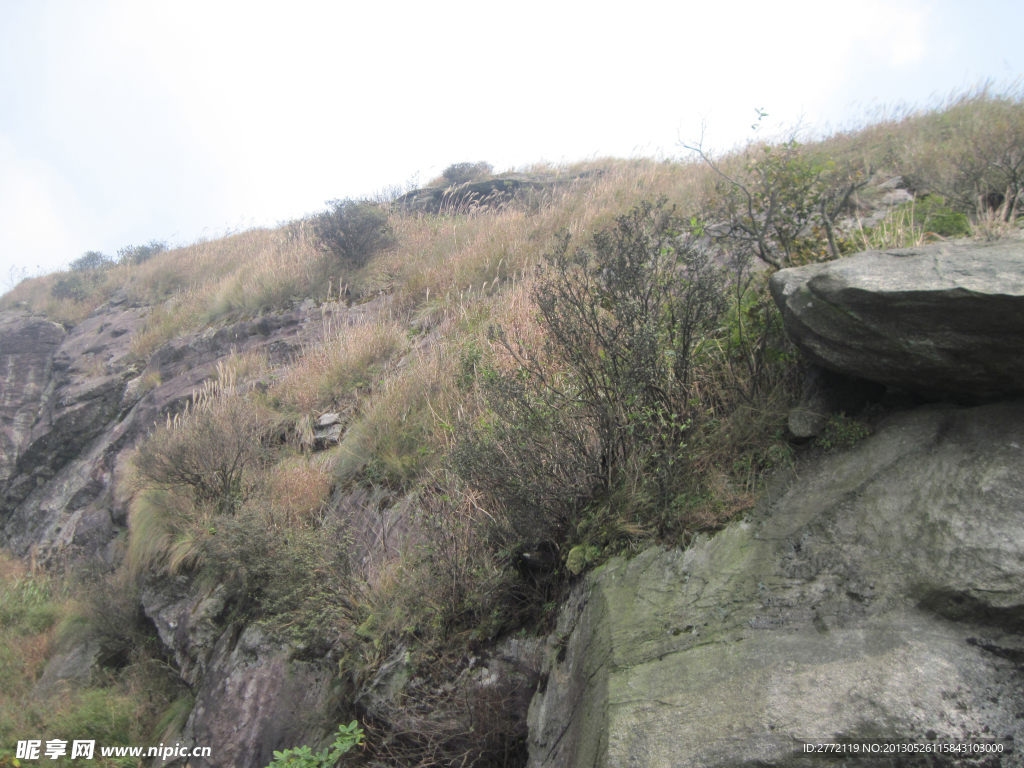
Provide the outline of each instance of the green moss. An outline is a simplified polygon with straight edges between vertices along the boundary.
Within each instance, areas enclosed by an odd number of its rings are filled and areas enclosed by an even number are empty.
[[[827,423],[822,433],[816,440],[816,444],[828,452],[835,452],[848,450],[860,441],[870,435],[870,430],[863,424],[855,419],[840,413],[832,416]]]
[[[566,561],[566,567],[572,575],[577,576],[583,572],[587,567],[597,562],[602,552],[601,548],[594,546],[581,545],[572,548],[569,552]]]

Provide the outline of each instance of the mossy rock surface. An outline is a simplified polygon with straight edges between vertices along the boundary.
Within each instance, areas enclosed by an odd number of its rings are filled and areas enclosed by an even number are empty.
[[[811,765],[799,750],[805,742],[872,739],[921,741],[929,729],[941,740],[963,740],[971,733],[1024,739],[1024,726],[1015,713],[1024,709],[1024,675],[1010,659],[1023,651],[1019,633],[1024,621],[1024,405],[1020,402],[968,409],[930,407],[894,417],[846,454],[825,457],[771,494],[758,512],[685,550],[653,548],[628,561],[617,557],[582,580],[562,611],[548,669],[549,685],[531,706],[531,766],[696,766]]]

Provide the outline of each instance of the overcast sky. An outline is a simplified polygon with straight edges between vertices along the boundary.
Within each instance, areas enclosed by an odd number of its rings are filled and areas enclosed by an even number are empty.
[[[452,162],[488,160],[500,171],[543,160],[559,162],[597,156],[680,155],[677,138],[696,139],[705,120],[711,145],[724,149],[748,137],[756,106],[768,110],[770,125],[843,126],[884,105],[902,100],[919,105],[990,78],[1003,85],[1024,75],[1024,1],[988,0],[981,6],[961,0],[902,0],[674,2],[414,2],[155,2],[111,0],[0,0],[0,291],[12,268],[51,271],[92,249],[114,256],[119,247],[160,239],[179,245],[239,228],[283,221],[319,210],[327,199],[364,195],[415,179],[425,182]]]

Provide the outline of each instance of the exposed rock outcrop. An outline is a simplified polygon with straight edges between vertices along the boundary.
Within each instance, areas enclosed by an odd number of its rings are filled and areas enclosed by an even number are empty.
[[[220,636],[214,648],[191,714],[182,735],[183,743],[213,747],[210,758],[190,759],[191,768],[261,768],[273,762],[273,752],[303,744],[317,744],[336,724],[322,720],[330,690],[330,675],[324,666],[295,660],[290,649],[274,642],[255,626],[244,628],[234,627]]]
[[[64,329],[56,323],[19,312],[0,312],[0,376],[3,384],[0,390],[0,487],[5,486],[16,470],[18,458],[31,440],[31,430],[52,374],[52,361],[53,355],[64,336]]]
[[[569,176],[543,176],[506,175],[495,178],[452,185],[420,188],[406,193],[395,200],[393,205],[410,212],[427,214],[454,213],[465,213],[477,209],[489,209],[501,207],[515,199],[521,200],[528,195],[542,196],[561,186],[581,179],[599,176],[602,172],[598,171]]]
[[[67,333],[57,324],[19,312],[0,312],[0,368],[6,377],[0,400],[0,542],[21,556],[34,549],[41,560],[67,552],[110,559],[106,547],[127,523],[127,498],[118,497],[113,479],[122,468],[122,453],[169,413],[180,411],[203,382],[216,377],[217,363],[237,354],[261,350],[274,366],[289,363],[298,348],[321,334],[325,318],[337,323],[359,323],[379,310],[383,301],[376,300],[352,309],[336,303],[308,306],[179,336],[160,347],[148,362],[136,360],[131,353],[132,334],[141,328],[148,309],[127,307],[113,300]],[[157,385],[148,392],[141,390],[143,368]]]
[[[395,205],[412,212],[438,214],[446,211],[455,212],[463,212],[472,208],[489,207],[497,207],[506,204],[515,197],[527,191],[542,191],[553,186],[551,181],[536,181],[508,178],[497,178],[451,186],[429,187],[411,191],[396,199]]]
[[[67,333],[54,323],[19,312],[0,312],[0,375],[4,376],[0,399],[0,543],[21,556],[33,553],[39,563],[98,558],[115,563],[117,534],[127,526],[128,490],[117,479],[125,469],[128,452],[153,425],[183,408],[203,382],[217,376],[217,363],[237,353],[261,351],[274,366],[288,363],[300,346],[317,338],[330,323],[359,323],[381,309],[383,298],[354,308],[309,303],[291,310],[180,336],[160,347],[148,362],[133,358],[130,345],[133,332],[141,328],[147,310],[112,301]],[[141,591],[143,607],[195,695],[196,703],[181,739],[185,742],[214,748],[210,759],[193,759],[191,765],[261,768],[273,760],[273,750],[316,742],[337,724],[318,720],[326,708],[329,678],[324,666],[295,659],[296,650],[274,641],[254,627],[239,627],[227,621],[224,589],[202,592],[188,579],[151,579]],[[55,656],[36,687],[36,696],[55,694],[65,685],[86,683],[94,672],[99,650],[92,641]],[[141,384],[145,377],[157,385],[146,392]]]
[[[1024,240],[1012,240],[993,243],[943,244],[889,251],[870,251],[837,261],[778,271],[771,279],[771,291],[783,314],[787,332],[812,363],[836,372],[919,393],[932,398],[952,398],[971,403],[1024,394],[1024,357],[1020,353],[1024,329]]]
[[[118,439],[114,425],[122,411],[126,382],[138,372],[129,352],[132,332],[140,326],[143,310],[109,307],[80,323],[70,333],[58,335],[45,320],[24,318],[20,325],[43,329],[50,344],[39,343],[40,353],[51,347],[47,364],[36,369],[47,376],[40,397],[35,397],[41,379],[27,380],[6,390],[4,395],[24,402],[20,417],[30,430],[21,430],[16,460],[2,483],[0,502],[0,539],[17,554],[26,554],[33,546],[49,552],[75,542],[98,549],[113,536],[107,497],[114,460],[109,449]],[[5,347],[19,338],[16,324],[0,321],[0,343]]]
[[[546,690],[535,698],[530,711],[530,766],[789,766],[817,764],[801,752],[804,743],[847,740],[925,741],[998,741],[1007,745],[1024,740],[1024,672],[1024,417],[1024,402],[965,408],[932,406],[893,417],[852,452],[823,460],[765,502],[762,511],[683,551],[652,549],[629,561],[614,560],[581,582],[562,611],[550,645]],[[944,755],[928,765],[977,765],[961,755]],[[997,765],[1021,765],[1020,755],[1005,754]],[[857,765],[890,765],[889,757]]]

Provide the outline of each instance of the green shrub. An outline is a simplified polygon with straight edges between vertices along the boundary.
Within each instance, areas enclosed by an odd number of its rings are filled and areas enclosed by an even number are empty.
[[[97,293],[101,293],[104,286],[108,281],[106,271],[116,263],[103,254],[95,251],[89,251],[70,263],[69,272],[57,278],[50,287],[50,295],[53,299],[81,304]]]
[[[816,440],[816,444],[827,452],[838,452],[848,450],[871,434],[869,429],[859,421],[840,412],[830,417],[821,434]]]
[[[914,222],[926,231],[945,238],[968,236],[972,233],[967,215],[961,212],[956,212],[947,206],[944,198],[938,195],[928,195],[915,202],[913,213]]]
[[[264,442],[268,429],[268,421],[255,405],[239,397],[227,397],[219,400],[208,410],[195,409],[187,411],[160,429],[142,444],[135,457],[135,465],[142,478],[159,488],[187,488],[198,503],[214,503],[220,512],[232,512],[243,502],[252,489],[253,480],[247,476],[267,457]]]
[[[304,746],[293,750],[289,749],[274,752],[274,760],[267,768],[333,768],[341,756],[363,743],[364,734],[363,729],[359,728],[357,721],[353,721],[347,725],[339,725],[333,744],[318,753],[313,753],[310,747]]]
[[[450,185],[456,185],[475,181],[490,177],[493,173],[493,166],[486,162],[482,161],[477,163],[467,162],[461,162],[452,164],[445,168],[442,174],[443,180]]]
[[[660,204],[645,203],[617,219],[615,227],[594,235],[591,249],[571,249],[567,236],[546,259],[546,270],[532,295],[548,335],[542,355],[495,328],[492,335],[516,363],[516,370],[485,382],[490,412],[476,426],[463,428],[452,454],[454,468],[471,485],[495,497],[509,510],[518,535],[563,537],[591,500],[608,495],[619,485],[643,486],[658,504],[671,499],[673,480],[686,465],[686,439],[700,414],[693,406],[691,391],[694,356],[716,331],[727,305],[724,276],[711,254],[680,234],[674,213]]]
[[[68,300],[74,302],[81,302],[87,299],[90,295],[90,291],[87,285],[80,275],[76,274],[71,274],[57,278],[51,286],[50,293],[53,298],[59,300]]]
[[[342,267],[358,268],[363,266],[378,252],[390,246],[394,239],[387,215],[381,208],[371,203],[349,199],[328,201],[329,209],[313,217],[312,224],[314,235],[320,243]]]

